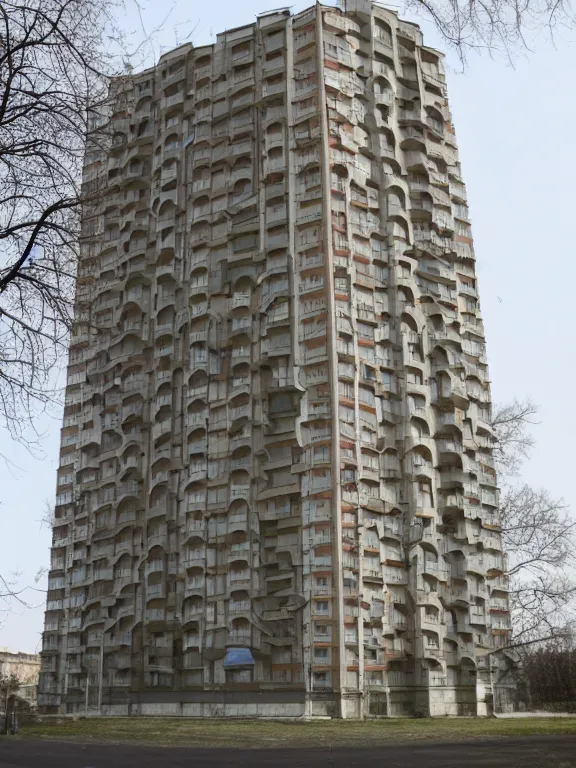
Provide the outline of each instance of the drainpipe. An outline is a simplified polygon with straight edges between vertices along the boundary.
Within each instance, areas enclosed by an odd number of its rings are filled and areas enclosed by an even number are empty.
[[[489,676],[491,693],[492,703],[491,707],[492,711],[490,714],[494,715],[496,709],[495,705],[494,686],[494,680],[492,672],[492,665],[491,660],[489,655],[488,660]]]
[[[103,660],[104,656],[103,639],[103,634],[102,639],[100,651],[99,677],[98,688],[98,702],[99,712],[102,716],[102,705],[103,683]]]
[[[4,733],[6,736],[9,732],[9,716],[8,711],[9,697],[10,687],[8,681],[6,684],[6,689],[4,707]]]
[[[325,84],[324,79],[323,26],[322,5],[316,3],[316,40],[319,113],[321,125],[321,165],[323,196],[323,223],[327,317],[329,375],[331,386],[332,416],[331,426],[332,432],[332,508],[334,539],[332,571],[337,598],[338,631],[339,651],[337,672],[338,680],[337,693],[340,705],[340,718],[346,716],[343,695],[346,677],[344,631],[343,576],[342,569],[342,538],[339,423],[338,360],[336,346],[332,230],[331,215],[331,170],[330,166]],[[333,677],[332,682],[333,692],[335,687]],[[333,661],[332,666],[333,672],[335,666]]]

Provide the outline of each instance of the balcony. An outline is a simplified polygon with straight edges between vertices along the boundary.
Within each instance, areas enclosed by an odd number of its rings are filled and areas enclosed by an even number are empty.
[[[104,636],[104,646],[107,648],[118,648],[124,646],[131,646],[132,642],[132,633],[130,630],[111,636]]]
[[[230,500],[232,501],[236,499],[248,499],[250,495],[250,485],[240,485],[236,486],[230,486]]]
[[[114,577],[113,570],[112,568],[102,568],[93,572],[93,581],[112,581]]]
[[[168,510],[166,501],[162,502],[164,503],[159,503],[148,508],[147,517],[150,519],[156,517],[165,516]]]
[[[205,586],[205,579],[202,577],[195,577],[193,578],[188,578],[186,582],[186,591],[189,592],[203,591]]]
[[[206,522],[203,520],[189,520],[185,527],[186,535],[203,534],[206,530]],[[189,499],[187,505],[189,509],[195,509],[199,506],[203,506],[206,498],[204,494],[199,494],[197,500]]]
[[[247,404],[241,406],[229,408],[228,414],[229,414],[230,423],[244,418],[249,419],[251,418],[251,404]]]
[[[233,529],[238,530],[241,528],[246,528],[248,524],[248,519],[246,513],[237,513],[229,516],[228,520],[228,524],[229,530]]]
[[[230,308],[235,309],[241,307],[245,307],[249,308],[251,304],[251,295],[248,293],[235,293],[232,297],[230,301]]]
[[[117,499],[118,501],[122,498],[128,496],[138,496],[140,493],[140,486],[138,482],[126,482],[118,485]]]
[[[408,575],[406,570],[402,568],[387,567],[382,569],[382,575],[386,584],[401,584],[406,585],[408,582]]]
[[[134,603],[120,607],[117,611],[116,618],[119,619],[129,616],[133,616],[135,611]]]
[[[146,611],[146,618],[149,622],[158,621],[164,621],[166,613],[164,608],[153,608]]]
[[[344,642],[347,644],[356,645],[358,642],[358,636],[356,630],[345,630],[344,635]]]
[[[184,92],[182,91],[170,96],[162,97],[160,101],[160,106],[161,110],[169,109],[184,103]]]
[[[510,606],[507,599],[503,598],[491,598],[489,605],[489,610],[498,612],[501,611],[505,612],[509,612]],[[493,583],[498,580],[494,580]]]
[[[241,613],[250,611],[250,600],[244,601],[231,601],[229,604],[229,613]]]
[[[145,575],[147,576],[152,573],[160,573],[164,571],[164,560],[154,560],[146,563],[145,568]]]
[[[231,587],[236,587],[240,585],[249,585],[251,580],[250,575],[250,571],[246,570],[247,571],[235,571],[230,572],[229,577],[229,582]]]
[[[188,442],[188,454],[190,455],[199,453],[204,454],[206,451],[206,440],[196,440],[198,441]]]
[[[425,560],[422,564],[422,573],[433,576],[441,580],[446,581],[448,580],[450,571],[446,564],[430,560]]]
[[[182,561],[182,567],[186,569],[194,567],[203,567],[205,562],[205,553],[203,549],[199,548],[194,550],[189,550],[185,555]]]
[[[243,542],[230,545],[228,560],[230,562],[236,560],[240,560],[247,561],[250,557],[251,547],[250,542]]]
[[[483,606],[470,606],[469,611],[469,620],[470,624],[481,625],[486,625],[486,615],[485,610]]]
[[[227,645],[238,646],[247,646],[251,645],[251,634],[250,630],[232,630],[228,632]]]
[[[147,586],[146,590],[146,594],[147,600],[158,599],[166,597],[166,587],[162,584],[153,584]]]

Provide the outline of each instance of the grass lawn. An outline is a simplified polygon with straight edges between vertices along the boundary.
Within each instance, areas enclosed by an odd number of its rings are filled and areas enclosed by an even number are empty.
[[[389,742],[404,742],[416,740],[437,741],[462,741],[483,738],[564,734],[576,734],[576,718],[477,719],[473,718],[447,719],[407,719],[372,721],[350,721],[276,722],[248,720],[200,720],[180,718],[92,718],[73,721],[34,724],[23,727],[17,739],[45,739],[86,742],[119,742],[177,746],[233,747],[251,748],[347,746],[373,746]]]

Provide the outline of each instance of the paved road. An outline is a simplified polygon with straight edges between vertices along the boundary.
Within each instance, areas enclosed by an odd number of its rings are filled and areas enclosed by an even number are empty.
[[[455,744],[451,743],[395,745],[370,748],[238,750],[228,749],[170,748],[122,745],[87,745],[46,741],[22,741],[5,737],[0,740],[0,768],[152,768],[223,768],[242,766],[249,768],[569,768],[576,767],[576,736],[539,737],[481,741]]]

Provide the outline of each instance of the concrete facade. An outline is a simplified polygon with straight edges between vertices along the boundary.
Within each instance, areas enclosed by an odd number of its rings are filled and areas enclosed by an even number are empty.
[[[501,547],[490,421],[490,391],[468,210],[448,104],[441,54],[424,46],[419,28],[364,0],[350,0],[345,11],[317,5],[293,17],[282,11],[260,16],[254,24],[220,34],[212,47],[180,47],[163,56],[155,69],[116,82],[109,148],[88,148],[85,167],[86,190],[103,192],[98,204],[85,209],[75,328],[71,341],[43,652],[40,703],[45,711],[242,716],[362,716],[486,714],[491,686],[490,652],[506,644],[510,629],[505,559]]]

